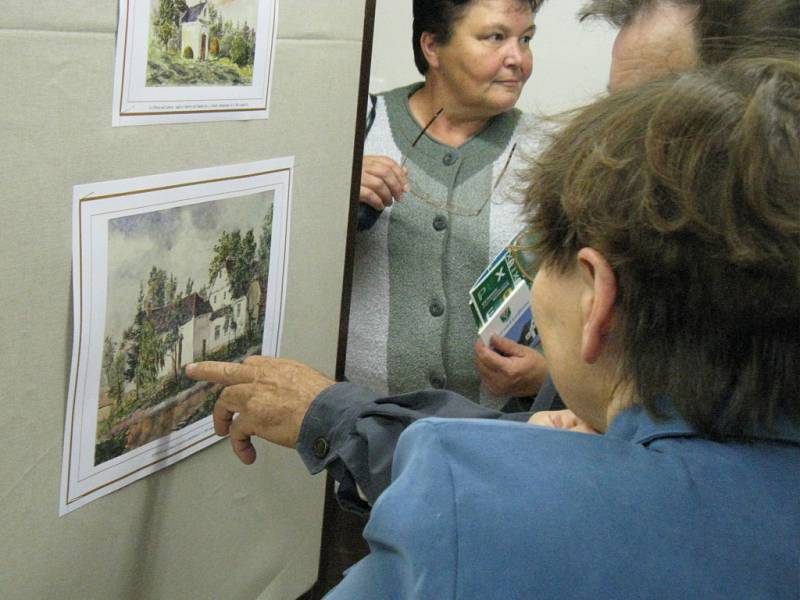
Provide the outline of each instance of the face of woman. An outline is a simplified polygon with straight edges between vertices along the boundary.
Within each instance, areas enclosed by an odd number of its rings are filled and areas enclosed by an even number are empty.
[[[475,0],[466,9],[461,19],[455,22],[450,40],[444,45],[435,46],[436,64],[431,61],[431,69],[458,109],[466,113],[490,117],[512,108],[517,101],[524,85],[532,72],[532,58],[531,41],[534,31],[533,13],[528,3],[517,0]]]

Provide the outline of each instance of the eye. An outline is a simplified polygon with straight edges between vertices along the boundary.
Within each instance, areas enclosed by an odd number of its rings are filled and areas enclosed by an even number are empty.
[[[504,40],[505,38],[504,34],[503,34],[499,32],[494,32],[496,33],[489,34],[487,37],[488,40],[494,42],[500,42]]]
[[[532,41],[533,37],[532,35],[524,35],[526,36],[522,36],[521,40],[524,45],[530,45]]]

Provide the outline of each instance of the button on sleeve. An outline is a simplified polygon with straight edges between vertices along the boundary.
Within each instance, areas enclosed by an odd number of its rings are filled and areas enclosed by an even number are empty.
[[[330,445],[328,441],[325,437],[317,437],[314,441],[312,445],[312,450],[316,458],[321,459],[325,458],[329,452],[330,448]]]

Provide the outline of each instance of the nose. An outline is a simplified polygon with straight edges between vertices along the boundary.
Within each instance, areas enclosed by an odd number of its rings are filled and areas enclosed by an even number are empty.
[[[523,61],[523,53],[528,49],[523,49],[522,45],[515,39],[510,39],[506,49],[504,64],[507,68],[519,67]]]

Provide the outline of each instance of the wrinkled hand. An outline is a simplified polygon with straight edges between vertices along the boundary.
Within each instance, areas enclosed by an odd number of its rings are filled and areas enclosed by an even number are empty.
[[[487,347],[480,339],[475,342],[475,364],[483,382],[493,395],[503,397],[531,396],[537,393],[547,374],[547,365],[543,355],[529,347],[499,336],[492,336],[491,341],[492,347]]]
[[[373,207],[377,210],[381,210],[392,205],[393,201],[397,200],[408,190],[407,175],[406,169],[390,158],[385,156],[364,155],[362,165],[362,172],[359,198],[361,202]]]
[[[292,449],[296,444],[304,417],[312,401],[325,389],[336,382],[321,373],[297,361],[259,356],[250,356],[242,364],[209,361],[188,365],[186,369],[187,376],[193,379],[208,381],[226,386],[217,400],[213,410],[214,433],[221,436],[229,435],[235,453],[244,464],[252,464],[256,458],[256,452],[251,442],[252,435]]]
[[[585,433],[596,434],[600,433],[578,417],[569,409],[554,411],[542,411],[535,413],[529,418],[528,423],[536,425]]]

